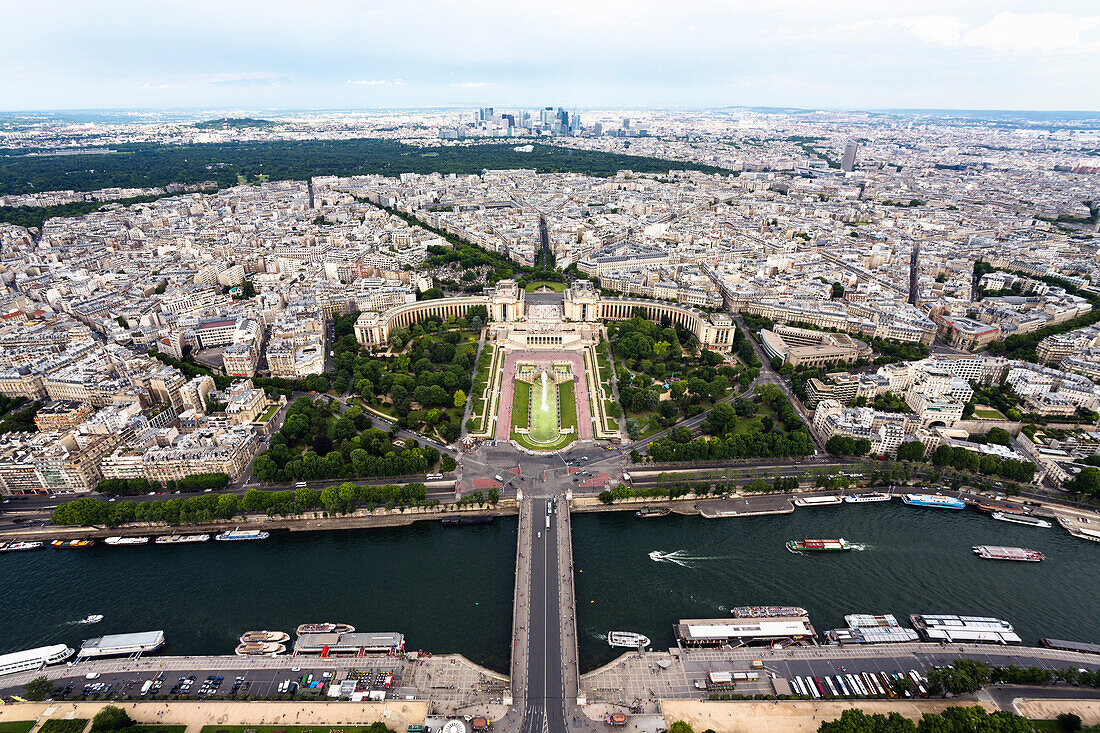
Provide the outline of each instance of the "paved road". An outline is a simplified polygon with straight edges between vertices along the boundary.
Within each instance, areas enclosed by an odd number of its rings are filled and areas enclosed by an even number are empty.
[[[556,516],[546,514],[547,499],[533,499],[526,502],[525,510],[533,514],[526,539],[530,550],[529,623],[525,701],[524,730],[530,733],[565,731],[564,684],[562,672],[563,652],[560,621],[562,613],[558,572],[558,522]]]

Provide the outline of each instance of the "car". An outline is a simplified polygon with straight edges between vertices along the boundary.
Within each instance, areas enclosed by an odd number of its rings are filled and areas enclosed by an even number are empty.
[[[300,672],[300,667],[293,667],[292,670],[294,672]]]
[[[98,679],[101,675],[101,673],[95,672],[90,672],[85,675],[85,679],[91,680]]]

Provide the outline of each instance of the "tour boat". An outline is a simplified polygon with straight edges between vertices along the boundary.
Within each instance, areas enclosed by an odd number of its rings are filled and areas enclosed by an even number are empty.
[[[104,616],[100,614],[92,614],[83,618],[79,623],[86,624],[94,624],[99,622],[103,620]]]
[[[324,622],[324,623],[301,624],[296,630],[297,635],[324,633],[335,633],[339,634],[346,633],[354,633],[355,627],[349,624]]]
[[[879,492],[870,492],[872,493],[851,494],[844,497],[844,502],[849,503],[864,503],[889,501],[893,498],[891,494]]]
[[[955,509],[960,510],[965,508],[965,503],[959,499],[945,495],[935,494],[903,494],[902,499],[906,505],[932,508]]]
[[[638,510],[634,513],[634,516],[640,518],[645,518],[665,516],[670,513],[670,509],[665,507],[645,507]]]
[[[797,498],[793,500],[793,504],[797,507],[805,507],[826,506],[839,505],[845,500],[838,496],[810,496]]]
[[[996,520],[1026,525],[1043,528],[1049,528],[1052,526],[1051,522],[1026,514],[1011,512],[993,511],[990,516]]]
[[[236,541],[259,540],[266,539],[270,536],[268,532],[257,530],[243,530],[235,529],[218,534],[213,538],[217,541]]]
[[[104,544],[114,546],[139,545],[143,545],[149,543],[149,537],[129,537],[116,536],[112,537],[104,538]]]
[[[200,543],[209,541],[212,537],[208,534],[196,534],[194,535],[172,535],[160,536],[155,539],[156,544]]]
[[[1039,562],[1046,559],[1042,552],[1028,548],[980,545],[972,547],[973,553],[984,559],[1030,562]]]
[[[806,551],[847,551],[851,549],[850,543],[842,538],[837,539],[813,539],[791,540],[786,543],[786,546],[789,551],[794,553]]]
[[[650,642],[649,638],[641,634],[623,631],[610,631],[608,634],[608,642],[611,647],[631,648],[634,649],[641,647],[649,646]]]
[[[40,541],[17,541],[0,547],[0,551],[8,552],[11,551],[21,551],[37,549],[43,547],[44,543]]]

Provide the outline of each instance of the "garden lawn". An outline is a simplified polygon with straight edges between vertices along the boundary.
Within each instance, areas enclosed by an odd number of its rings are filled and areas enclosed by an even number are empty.
[[[0,722],[0,733],[28,733],[34,726],[37,721],[10,721],[6,722]]]
[[[566,289],[567,285],[566,283],[547,281],[534,281],[529,283],[525,287],[525,291],[530,293],[536,291],[540,288],[545,286],[557,293],[561,293]]]
[[[524,428],[528,427],[529,415],[530,385],[516,379],[513,393],[512,416],[511,422],[513,433],[516,427]]]
[[[1005,419],[1003,414],[999,411],[991,407],[977,405],[979,406],[975,406],[974,414],[975,418],[984,419],[1001,420]]]

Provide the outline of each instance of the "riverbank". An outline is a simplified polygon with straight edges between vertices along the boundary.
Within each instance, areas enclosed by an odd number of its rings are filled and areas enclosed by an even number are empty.
[[[0,707],[0,723],[34,720],[35,726],[30,733],[36,733],[47,720],[90,720],[103,706],[112,705],[121,708],[138,724],[166,725],[185,725],[187,733],[200,733],[205,725],[308,725],[312,726],[335,725],[362,725],[380,721],[396,731],[404,731],[409,725],[424,724],[429,707],[426,701],[340,702],[148,702],[133,703],[102,701],[104,702],[20,703]]]
[[[771,733],[815,733],[822,722],[837,719],[846,709],[859,708],[870,714],[896,712],[916,722],[923,714],[942,712],[945,708],[960,705],[980,705],[991,713],[998,708],[991,703],[980,701],[940,700],[897,700],[893,701],[863,700],[854,703],[821,701],[723,702],[673,700],[661,702],[666,727],[679,720],[687,722],[696,731],[712,729],[718,733],[745,733],[749,731],[767,731]]]
[[[515,498],[502,498],[497,505],[456,509],[418,507],[406,509],[359,509],[348,515],[326,516],[321,510],[290,517],[271,517],[259,514],[248,515],[232,520],[173,526],[162,524],[134,524],[111,528],[100,526],[87,527],[47,526],[34,529],[22,528],[0,530],[0,541],[51,541],[57,539],[100,539],[112,536],[158,536],[166,534],[214,534],[240,526],[255,530],[306,532],[407,526],[417,522],[438,520],[445,516],[490,517],[514,516],[519,513]],[[867,493],[870,489],[840,492],[809,489],[792,492],[745,493],[733,492],[721,497],[690,495],[673,499],[632,497],[606,505],[594,496],[574,496],[570,502],[570,510],[578,513],[635,511],[644,507],[668,508],[674,514],[712,518],[738,518],[794,513],[794,499],[812,496],[842,496],[848,493]],[[1009,497],[999,502],[1014,510],[1039,510],[1040,516],[1056,519],[1060,517],[1087,518],[1100,523],[1100,513],[1036,501],[1025,502],[1017,498]],[[966,492],[949,491],[943,493],[972,501],[980,497]]]
[[[34,529],[20,528],[0,532],[0,540],[7,542],[22,541],[48,541],[56,539],[100,539],[113,536],[152,537],[170,534],[215,534],[239,527],[248,529],[272,531],[307,532],[407,526],[417,522],[439,520],[448,516],[479,517],[488,516],[492,517],[515,516],[518,512],[514,499],[502,499],[497,506],[459,509],[426,508],[357,510],[351,514],[326,517],[324,512],[318,511],[290,517],[270,517],[258,514],[248,515],[232,520],[172,526],[165,524],[131,524],[112,528],[101,526],[48,526]]]

